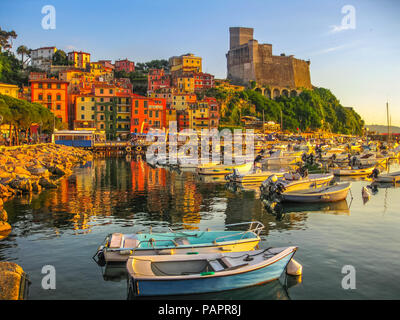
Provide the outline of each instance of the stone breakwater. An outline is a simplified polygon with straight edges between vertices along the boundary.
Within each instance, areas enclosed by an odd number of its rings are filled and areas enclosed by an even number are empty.
[[[3,206],[6,200],[14,196],[26,193],[37,193],[44,189],[53,188],[57,188],[57,180],[63,176],[71,174],[74,166],[86,163],[94,158],[90,152],[80,149],[52,144],[37,144],[39,145],[24,146],[7,148],[7,147],[0,148],[0,240],[8,236],[11,231],[11,226],[7,221],[9,216]],[[13,262],[0,261],[0,300],[16,300],[26,298],[28,282],[27,277],[22,268]]]
[[[57,180],[63,176],[71,174],[73,167],[87,162],[93,159],[92,153],[88,151],[81,149],[52,144],[39,144],[37,145],[31,145],[15,147],[6,147],[0,148],[0,240],[2,237],[2,233],[12,229],[7,222],[7,213],[3,207],[3,203],[8,199],[14,196],[29,193],[37,193],[44,189],[57,188]]]

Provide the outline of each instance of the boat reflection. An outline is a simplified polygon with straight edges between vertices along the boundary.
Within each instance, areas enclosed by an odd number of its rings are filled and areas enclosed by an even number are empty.
[[[281,203],[269,201],[265,199],[263,201],[266,211],[271,214],[276,216],[277,220],[280,220],[286,215],[294,213],[308,213],[315,212],[327,214],[340,215],[350,215],[350,208],[346,200],[339,201],[335,202],[319,203]]]
[[[280,279],[254,286],[238,289],[225,291],[214,293],[173,296],[162,296],[162,299],[171,300],[290,300],[289,289],[295,285],[301,283],[301,277],[296,277],[284,275]],[[128,289],[128,300],[156,300],[161,297],[140,297],[142,298],[134,297],[132,293]],[[286,284],[282,284],[283,281]]]

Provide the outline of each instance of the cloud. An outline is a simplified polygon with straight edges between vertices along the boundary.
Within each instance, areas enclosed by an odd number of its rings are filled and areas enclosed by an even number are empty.
[[[324,49],[321,50],[313,53],[312,55],[319,55],[333,52],[344,49],[351,47],[352,47],[356,44],[353,43],[351,44],[345,44],[337,46]]]

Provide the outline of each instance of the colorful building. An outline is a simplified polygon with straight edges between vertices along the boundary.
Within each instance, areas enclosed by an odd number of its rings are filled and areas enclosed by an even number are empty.
[[[147,133],[150,128],[158,129],[162,129],[166,127],[166,99],[155,99],[134,94],[132,94],[131,122],[131,133]]]
[[[57,50],[57,48],[53,46],[51,47],[42,47],[37,49],[33,49],[31,52],[31,66],[34,67],[39,68],[43,70],[49,70],[51,65],[52,65],[52,60],[54,55]]]
[[[124,71],[128,73],[130,72],[134,72],[135,70],[135,64],[134,62],[127,59],[123,59],[125,60],[121,60],[115,61],[115,71]]]
[[[169,64],[171,73],[180,72],[202,72],[202,59],[201,57],[197,57],[193,54],[192,53],[188,53],[180,56],[175,56],[170,58],[169,60]]]
[[[170,76],[166,74],[164,69],[150,69],[148,75],[148,93],[151,93],[161,89],[170,87],[171,83]]]
[[[82,52],[83,51],[76,52],[78,51],[73,51],[68,53],[68,61],[72,61],[75,68],[86,69],[86,68],[90,63],[90,53]]]
[[[0,94],[7,95],[15,98],[19,98],[19,87],[15,85],[3,83],[0,83]]]
[[[31,102],[35,103],[39,103],[51,110],[63,123],[68,123],[68,83],[67,81],[52,79],[42,79],[38,80],[30,80],[31,86]]]
[[[218,128],[219,122],[219,111],[218,104],[215,98],[205,98],[205,99],[191,104],[189,110],[189,116],[190,122],[189,127],[194,130],[209,129]]]

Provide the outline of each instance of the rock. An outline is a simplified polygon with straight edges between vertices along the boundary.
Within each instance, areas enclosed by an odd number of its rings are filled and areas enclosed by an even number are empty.
[[[58,166],[56,165],[57,166],[53,166],[48,168],[49,172],[53,174],[53,175],[62,176],[66,174],[66,172]]]
[[[11,227],[9,223],[8,225],[8,223],[4,221],[0,221],[0,232],[11,230]]]
[[[3,207],[3,201],[1,197],[1,191],[0,191],[0,210]],[[1,190],[1,189],[0,189]]]
[[[20,266],[12,262],[0,262],[0,300],[22,300],[26,298],[28,283],[27,276],[23,270]]]
[[[2,240],[8,237],[8,236],[11,232],[12,231],[11,228],[11,226],[9,229],[2,231],[0,231],[0,240]]]
[[[8,215],[6,211],[5,209],[4,211],[4,209],[0,207],[0,221],[2,221],[6,222],[8,219]]]
[[[31,183],[29,179],[13,179],[9,184],[10,187],[14,189],[20,190],[23,193],[28,193],[32,192],[32,187]]]
[[[14,173],[16,174],[20,174],[26,176],[30,177],[29,176],[32,174],[29,171],[19,166],[17,166],[16,168],[15,166]]]
[[[57,188],[57,184],[56,186],[55,184],[51,182],[47,179],[43,177],[42,176],[39,180],[39,185],[44,188],[48,189],[53,188]]]

